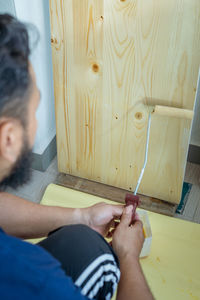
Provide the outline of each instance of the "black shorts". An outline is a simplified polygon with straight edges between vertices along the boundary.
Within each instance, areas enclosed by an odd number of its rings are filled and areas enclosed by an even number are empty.
[[[62,267],[66,274],[71,277],[74,283],[81,289],[81,293],[91,299],[111,299],[116,289],[120,276],[119,264],[118,259],[113,250],[103,237],[95,231],[84,225],[68,225],[54,231],[49,234],[48,238],[47,238],[38,244],[46,249],[53,256],[60,261]]]

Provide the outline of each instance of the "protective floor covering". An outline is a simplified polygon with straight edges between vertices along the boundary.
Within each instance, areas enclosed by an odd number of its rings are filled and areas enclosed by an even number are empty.
[[[200,225],[186,221],[150,212],[148,212],[153,236],[150,256],[141,260],[142,267],[151,289],[156,299],[169,300],[169,299],[184,300],[193,299],[200,300],[200,261],[199,257],[200,245]],[[117,203],[104,199],[56,185],[50,184],[46,190],[42,200],[41,204],[46,205],[69,207],[86,207],[102,201],[109,203]]]

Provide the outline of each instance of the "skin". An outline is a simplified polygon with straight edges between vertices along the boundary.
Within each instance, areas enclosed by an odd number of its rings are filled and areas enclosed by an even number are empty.
[[[139,256],[144,240],[142,224],[136,216],[136,221],[133,226],[129,226],[132,216],[132,206],[129,206],[124,209],[124,205],[109,205],[105,203],[99,203],[90,207],[79,209],[44,206],[30,202],[25,199],[6,193],[0,193],[0,227],[4,229],[8,234],[22,238],[34,238],[47,236],[49,232],[65,225],[72,224],[86,224],[104,236],[106,236],[113,225],[115,219],[121,217],[121,222],[111,233],[113,236],[113,247],[120,260],[121,272],[121,277],[118,289],[117,300],[125,299],[152,300],[153,298],[145,279],[139,261]],[[25,132],[19,120],[4,117],[0,118],[0,181],[9,175],[22,150],[23,146],[24,135],[27,135],[30,148],[33,146],[37,128],[36,112],[40,101],[40,93],[36,84],[35,72],[30,64],[30,72],[32,80],[32,84],[28,102],[28,110],[27,112],[28,124]]]
[[[138,215],[136,215],[135,221],[134,225],[129,225],[132,220],[133,206],[128,206],[124,208],[120,223],[113,235],[112,245],[115,251],[118,256],[120,262],[121,278],[119,283],[117,296],[117,300],[131,299],[135,300],[154,300],[153,296],[149,288],[142,270],[139,260],[139,256],[144,242],[143,227],[142,223],[139,219]]]
[[[4,118],[0,118],[0,181],[6,177],[10,173],[13,166],[20,154],[23,146],[24,129],[20,121],[16,119],[12,118],[2,117]],[[40,100],[40,93],[38,87],[37,89],[35,74],[33,69],[30,64],[30,72],[32,80],[31,87],[30,95],[30,99],[27,99],[28,103],[28,108],[27,112],[28,124],[26,130],[27,135],[30,148],[32,148],[34,143],[37,127],[36,111],[38,107]]]

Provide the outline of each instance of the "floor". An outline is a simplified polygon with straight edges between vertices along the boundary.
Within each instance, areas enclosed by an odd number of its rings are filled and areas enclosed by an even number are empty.
[[[182,215],[176,215],[176,217],[184,219],[198,223],[200,223],[200,165],[193,164],[191,163],[187,163],[184,181],[193,184],[190,192],[189,197]]]
[[[57,163],[57,156],[54,159],[46,171],[47,172],[42,172],[33,170],[33,174],[32,179],[29,183],[20,188],[16,191],[9,188],[7,191],[11,193],[29,200],[38,203],[41,201],[43,195],[46,188],[49,184],[54,182],[58,174]],[[180,218],[198,223],[200,223],[200,165],[193,164],[191,163],[187,163],[185,178],[185,181],[193,184],[189,197],[182,215],[176,214],[175,217]]]
[[[36,170],[32,170],[32,178],[30,182],[21,187],[16,190],[9,188],[6,191],[20,197],[24,198],[33,202],[40,203],[46,188],[49,184],[54,182],[58,174],[57,163],[57,157],[55,157],[48,168],[45,172],[41,172]]]

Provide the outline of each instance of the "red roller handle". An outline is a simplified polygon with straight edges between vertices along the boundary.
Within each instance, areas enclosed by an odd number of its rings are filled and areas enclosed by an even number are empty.
[[[137,195],[135,195],[127,193],[125,197],[125,202],[126,206],[131,205],[133,206],[132,219],[131,223],[134,222],[135,218],[136,207],[137,208],[139,204],[139,196]]]

